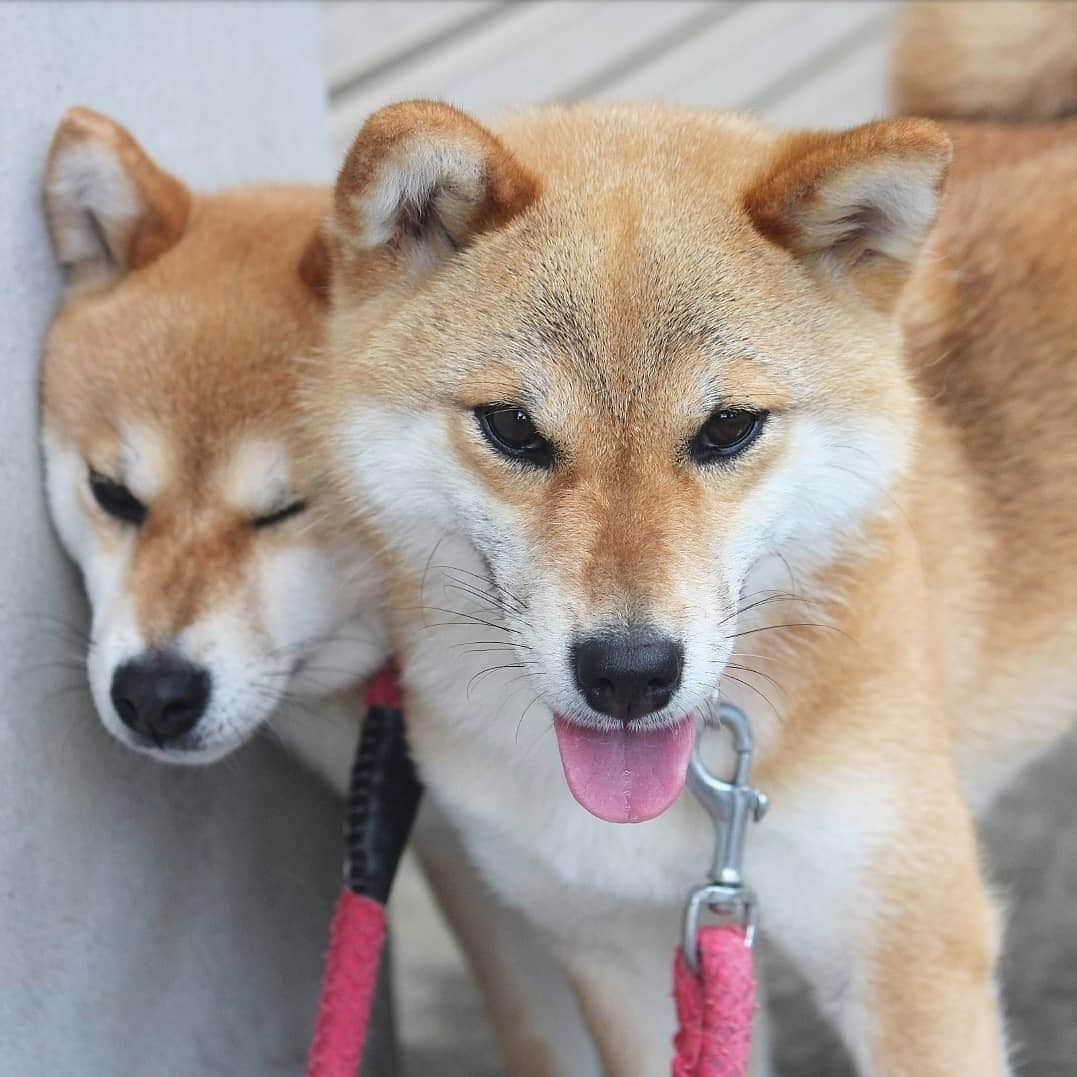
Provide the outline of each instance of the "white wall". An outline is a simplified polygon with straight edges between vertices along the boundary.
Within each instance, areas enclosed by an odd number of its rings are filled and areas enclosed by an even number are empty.
[[[0,1075],[188,1077],[300,1073],[314,1008],[324,937],[338,876],[339,813],[333,800],[265,741],[251,746],[231,762],[197,772],[165,768],[136,757],[109,740],[90,709],[79,664],[84,610],[78,583],[48,530],[42,498],[36,431],[38,342],[57,297],[58,278],[50,257],[40,207],[42,163],[52,129],[66,106],[82,102],[122,120],[162,164],[198,186],[263,179],[327,179],[331,175],[319,57],[319,12],[314,4],[156,3],[0,3],[0,326]]]

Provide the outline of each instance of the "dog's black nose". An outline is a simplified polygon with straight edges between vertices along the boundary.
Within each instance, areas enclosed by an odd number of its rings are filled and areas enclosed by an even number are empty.
[[[677,641],[650,628],[636,628],[614,633],[603,633],[577,640],[573,648],[573,666],[577,685],[593,709],[627,723],[665,707],[680,685],[684,654],[683,646]]]
[[[169,652],[153,652],[128,661],[116,669],[111,683],[111,698],[117,713],[128,727],[162,747],[192,730],[206,710],[211,690],[209,672]]]

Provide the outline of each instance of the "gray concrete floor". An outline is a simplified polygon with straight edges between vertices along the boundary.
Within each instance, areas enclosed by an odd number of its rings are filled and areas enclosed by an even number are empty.
[[[989,870],[1010,907],[1003,970],[1004,994],[1017,1072],[1022,1077],[1073,1077],[1077,1069],[1077,738],[1072,738],[1026,774],[998,804],[985,828]],[[396,933],[394,953],[398,1009],[397,1020],[407,1077],[499,1077],[503,1074],[482,1005],[457,948],[437,914],[414,862],[406,862],[393,897],[393,916],[409,929]],[[845,1077],[853,1072],[833,1035],[819,1017],[798,976],[765,944],[760,955],[772,1002],[777,1073],[783,1077]]]
[[[395,989],[396,1019],[405,1077],[500,1077],[504,1074],[483,1004],[459,950],[440,915],[413,855],[406,855],[393,888],[389,913],[393,927],[393,972]]]

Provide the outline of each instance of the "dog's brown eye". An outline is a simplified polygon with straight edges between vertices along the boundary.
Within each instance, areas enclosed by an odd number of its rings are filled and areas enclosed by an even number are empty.
[[[527,463],[533,466],[547,468],[551,465],[553,456],[549,442],[539,434],[531,418],[525,410],[515,405],[497,404],[476,408],[475,413],[483,433],[492,446],[504,455]]]
[[[89,483],[92,494],[100,507],[107,513],[117,519],[137,525],[143,524],[148,511],[145,505],[138,500],[125,485],[91,469],[89,473]]]
[[[691,442],[689,447],[690,455],[695,462],[705,464],[732,457],[744,450],[757,436],[765,421],[767,413],[743,409],[722,409],[713,413]]]

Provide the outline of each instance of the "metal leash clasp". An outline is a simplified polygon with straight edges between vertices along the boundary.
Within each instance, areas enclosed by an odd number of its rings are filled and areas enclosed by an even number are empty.
[[[748,784],[754,745],[748,719],[741,710],[724,702],[719,709],[720,727],[731,731],[737,758],[732,782],[719,779],[705,768],[698,747],[705,726],[700,724],[687,771],[687,785],[712,819],[715,830],[715,850],[707,882],[690,893],[685,906],[682,943],[685,960],[693,973],[698,973],[698,954],[697,939],[701,912],[704,907],[720,915],[740,917],[745,930],[745,942],[750,948],[754,941],[757,919],[755,894],[744,884],[741,868],[748,821],[760,822],[769,807],[767,797]]]

